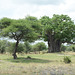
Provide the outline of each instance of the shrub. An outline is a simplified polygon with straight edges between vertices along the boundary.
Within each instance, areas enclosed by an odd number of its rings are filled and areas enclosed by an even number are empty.
[[[70,63],[71,61],[71,59],[67,56],[65,57],[64,58],[64,62],[66,63]]]
[[[29,56],[27,56],[27,59],[31,59],[31,57]]]
[[[72,51],[75,52],[75,45],[70,46],[72,47]]]
[[[69,45],[66,49],[66,51],[72,51],[72,47],[70,46]]]
[[[25,41],[24,46],[25,50],[24,50],[26,54],[31,51],[32,51],[32,47],[30,43],[27,41]]]
[[[12,43],[10,42],[8,47],[6,48],[7,50],[7,52],[12,53],[14,52],[15,47],[15,43]],[[17,53],[22,53],[24,50],[24,45],[20,43],[18,46],[17,51]]]
[[[39,51],[40,54],[40,51],[46,50],[47,48],[45,44],[46,43],[40,42],[38,43],[36,43],[36,44],[32,46],[33,51]]]
[[[0,40],[0,53],[4,54],[2,53],[6,52],[7,41],[5,40]]]
[[[66,51],[71,51],[75,52],[75,45],[69,45],[71,46],[67,46]]]
[[[62,45],[61,46],[61,51],[64,51],[65,53],[66,47],[67,46]]]

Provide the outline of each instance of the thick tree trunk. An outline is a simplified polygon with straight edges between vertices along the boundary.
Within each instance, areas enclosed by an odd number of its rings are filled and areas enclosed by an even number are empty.
[[[53,52],[54,48],[53,50],[52,44],[49,39],[48,42],[48,53],[49,53]]]
[[[54,52],[54,48],[53,43],[54,45],[54,40],[52,35],[49,35],[48,38],[48,53]]]
[[[60,52],[61,43],[60,40],[55,40],[51,35],[48,39],[48,53],[56,52]]]
[[[60,40],[57,40],[55,44],[56,48],[55,46],[55,51],[58,52],[62,51],[60,50],[62,42],[61,44]]]
[[[17,40],[14,51],[13,55],[13,59],[16,59],[17,58],[16,51],[17,53],[17,49],[19,42],[19,41]]]

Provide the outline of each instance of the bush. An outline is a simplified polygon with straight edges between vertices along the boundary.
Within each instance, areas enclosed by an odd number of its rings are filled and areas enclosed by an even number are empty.
[[[72,51],[75,52],[75,45],[70,46],[72,47]]]
[[[71,59],[67,56],[65,57],[64,58],[64,62],[66,63],[70,63],[71,61]]]
[[[69,45],[66,49],[66,51],[72,51],[72,47],[70,46]]]
[[[40,51],[46,50],[47,48],[45,44],[46,43],[40,42],[38,43],[36,43],[36,44],[32,46],[33,51],[39,51],[40,54]]]
[[[32,51],[32,47],[30,43],[27,41],[25,41],[24,46],[25,50],[24,51],[26,54],[31,51]]]
[[[29,56],[27,56],[27,59],[31,59],[31,57]]]
[[[3,53],[7,51],[5,50],[7,45],[7,41],[5,40],[0,40],[0,53],[4,54]]]
[[[71,51],[75,52],[75,45],[69,45],[71,46],[67,46],[66,51]]]
[[[61,51],[65,51],[64,52],[66,51],[66,46],[62,45],[61,46]]]
[[[10,42],[8,47],[6,48],[7,50],[7,52],[12,53],[14,52],[15,47],[15,43],[12,43]],[[24,45],[20,43],[18,46],[17,51],[17,53],[22,53],[24,50]]]

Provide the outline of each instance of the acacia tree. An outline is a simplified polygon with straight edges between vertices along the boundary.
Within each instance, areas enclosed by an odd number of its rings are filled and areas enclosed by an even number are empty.
[[[25,19],[19,19],[19,20],[12,20],[11,24],[5,28],[3,28],[2,33],[3,36],[9,36],[10,38],[14,38],[16,40],[16,45],[15,45],[15,48],[13,53],[13,57],[15,59],[17,58],[16,52],[17,52],[18,45],[21,40],[33,42],[32,41],[37,39],[37,36],[40,34],[37,32],[37,30],[35,30],[35,28],[33,27],[33,25],[36,27],[38,26],[38,28],[40,28],[40,24],[39,24],[39,21],[37,20],[37,18],[34,17],[30,17],[28,16],[28,17],[26,17]],[[29,18],[32,18],[30,20],[28,20]],[[32,21],[33,18],[35,19]],[[34,20],[36,20],[34,21]],[[35,35],[33,36],[33,35]],[[28,19],[27,19],[28,18]]]
[[[43,37],[45,41],[48,41],[48,50],[49,54],[51,52],[60,52],[60,50],[61,44],[66,42],[67,43],[74,43],[75,39],[75,27],[74,23],[69,16],[65,15],[56,15],[54,14],[52,18],[47,17],[49,16],[44,16],[40,19],[41,21],[42,26],[43,24]]]

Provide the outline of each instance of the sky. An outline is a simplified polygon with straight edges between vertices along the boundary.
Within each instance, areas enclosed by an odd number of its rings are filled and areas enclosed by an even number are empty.
[[[41,18],[43,16],[49,16],[50,18],[54,15],[52,14],[60,14],[58,15],[62,14],[70,16],[72,19],[73,20],[75,21],[75,15],[74,17],[75,13],[75,0],[0,0],[0,19],[4,17],[12,18],[13,19],[17,19],[24,18],[28,15],[38,17],[36,18]]]
[[[72,21],[73,19],[75,23],[75,0],[0,0],[0,19],[4,17],[15,19],[19,19],[24,18],[28,15],[37,17],[38,19],[42,17],[43,16],[49,16],[50,18],[54,15],[52,14],[57,14],[61,15],[62,14],[70,16],[72,19]]]

